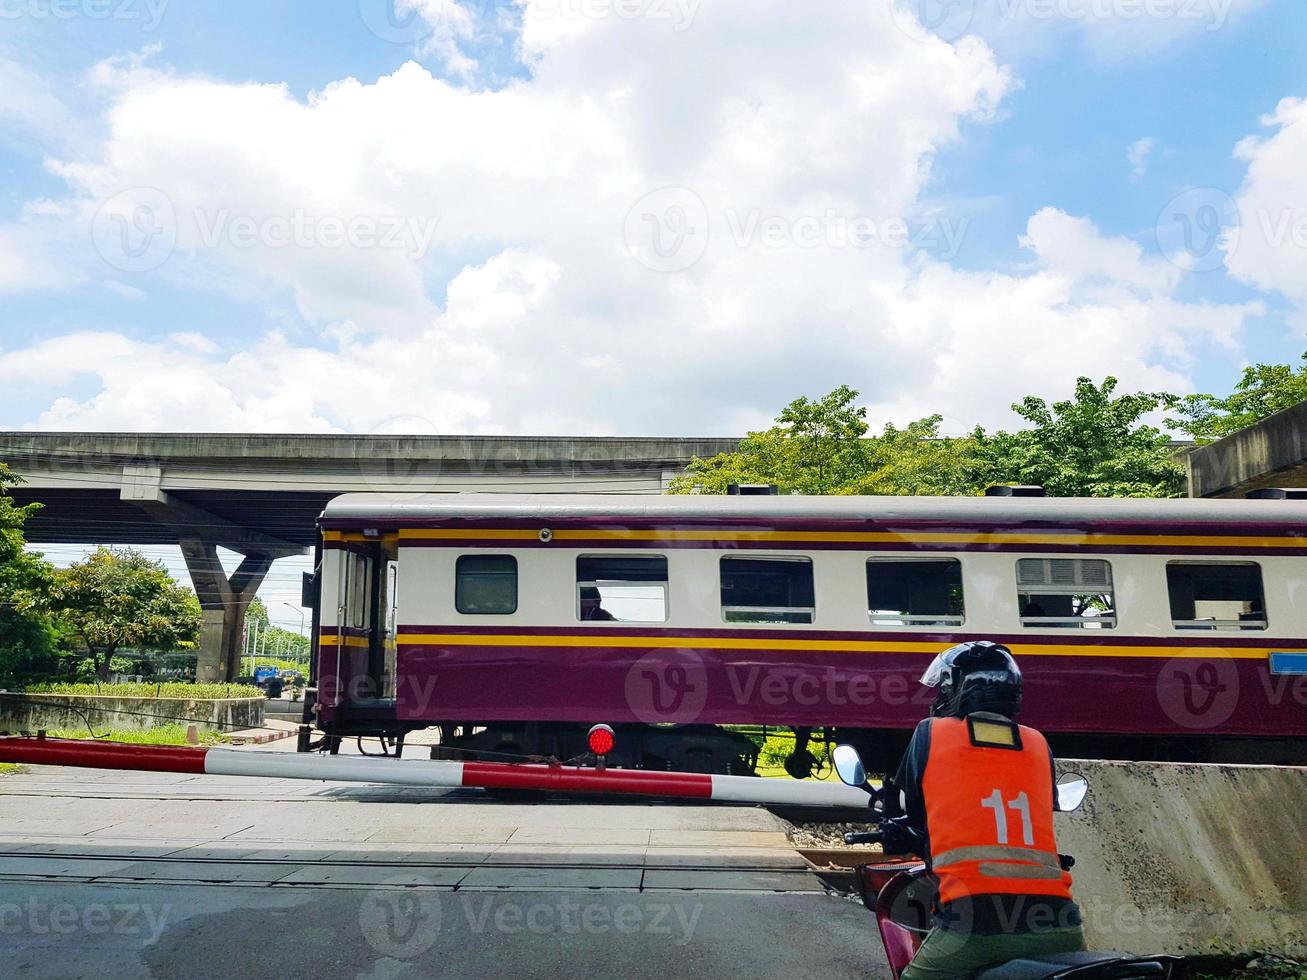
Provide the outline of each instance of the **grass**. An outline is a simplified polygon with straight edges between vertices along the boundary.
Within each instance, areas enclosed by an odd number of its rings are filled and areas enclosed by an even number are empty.
[[[1254,957],[1244,956],[1222,964],[1200,963],[1195,975],[1197,980],[1218,980],[1218,978],[1239,978],[1239,980],[1307,980],[1307,967],[1295,960],[1286,959],[1272,955],[1263,955]]]
[[[16,774],[24,771],[22,766],[11,763],[0,763],[0,776],[8,774]]]
[[[178,725],[158,727],[143,731],[113,730],[96,730],[95,735],[96,740],[146,745],[186,745],[186,726]],[[93,737],[84,729],[47,731],[47,736],[53,738],[80,739],[89,739]],[[217,732],[201,731],[199,735],[201,745],[230,744],[229,736]]]
[[[263,692],[249,685],[231,684],[198,684],[179,682],[99,684],[93,683],[53,683],[30,685],[22,693],[82,696],[94,696],[136,698],[206,699],[264,698]]]

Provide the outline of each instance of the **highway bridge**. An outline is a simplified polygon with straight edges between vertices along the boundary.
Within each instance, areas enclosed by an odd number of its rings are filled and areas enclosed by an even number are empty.
[[[1307,488],[1307,401],[1276,413],[1225,438],[1190,451],[1186,456],[1189,473],[1189,493],[1196,497],[1241,497],[1250,492],[1271,488]]]
[[[28,540],[35,543],[179,544],[204,613],[197,679],[210,682],[237,676],[244,612],[276,559],[306,552],[315,543],[315,521],[327,500],[344,492],[590,492],[656,494],[695,456],[706,457],[736,448],[739,439],[689,438],[511,437],[9,432],[0,434],[0,459],[26,481],[10,493],[17,503],[40,502],[44,506],[26,525]],[[239,567],[228,576],[218,558],[219,546],[245,556]]]

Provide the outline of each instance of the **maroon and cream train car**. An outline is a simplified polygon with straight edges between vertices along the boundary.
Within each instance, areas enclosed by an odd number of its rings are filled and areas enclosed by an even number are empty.
[[[619,726],[618,765],[745,772],[753,765],[753,743],[721,725],[763,725],[795,730],[801,747],[810,735],[852,740],[886,766],[931,701],[916,680],[935,653],[963,639],[989,638],[1011,646],[1026,676],[1024,721],[1049,733],[1060,751],[1111,757],[1224,759],[1273,762],[1301,760],[1307,728],[1307,503],[1290,500],[1136,500],[1114,499],[422,494],[349,494],[331,502],[323,514],[315,633],[318,655],[306,717],[334,748],[346,735],[390,736],[439,725],[446,750],[575,755],[588,725],[603,722]],[[808,761],[801,752],[791,767],[801,775]]]

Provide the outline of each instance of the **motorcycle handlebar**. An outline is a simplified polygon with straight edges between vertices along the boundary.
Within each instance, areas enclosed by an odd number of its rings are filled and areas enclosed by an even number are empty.
[[[866,832],[862,833],[851,833],[845,834],[843,838],[846,845],[861,844],[878,844],[883,843],[883,833],[879,832]]]

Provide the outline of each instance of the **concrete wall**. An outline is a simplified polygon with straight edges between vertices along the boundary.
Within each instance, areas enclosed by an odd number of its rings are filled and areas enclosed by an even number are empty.
[[[1198,953],[1268,951],[1297,957],[1307,953],[1307,769],[1235,766],[1064,761],[1059,768],[1083,773],[1090,782],[1090,793],[1082,810],[1057,817],[1059,849],[1075,857],[1073,894],[1084,912],[1089,946],[1144,952]]]
[[[0,695],[0,731],[85,730],[89,722],[97,734],[107,729],[137,731],[172,724],[186,725],[194,723],[202,730],[227,732],[262,727],[266,700],[263,696],[240,699],[202,700],[159,698],[121,698],[88,696],[24,694],[20,699]]]
[[[1307,487],[1307,401],[1279,412],[1232,435],[1211,444],[1191,450],[1186,456],[1189,473],[1189,494],[1195,497],[1238,497],[1250,491],[1267,487]]]

